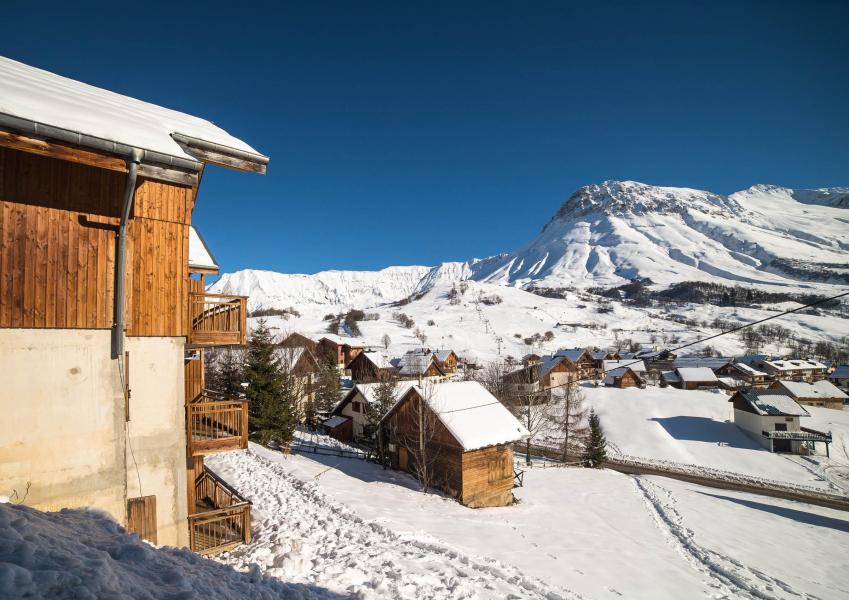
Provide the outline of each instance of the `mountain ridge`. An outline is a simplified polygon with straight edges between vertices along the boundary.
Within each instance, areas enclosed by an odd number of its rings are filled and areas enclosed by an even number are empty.
[[[689,188],[654,186],[638,182],[612,180],[581,187],[568,197],[536,237],[515,251],[482,258],[441,263],[435,266],[394,266],[375,271],[329,270],[310,275],[280,273],[247,269],[223,276],[211,287],[218,292],[250,295],[252,307],[284,307],[304,302],[364,308],[396,302],[441,285],[467,280],[525,288],[553,288],[621,285],[639,277],[661,287],[684,281],[712,281],[729,285],[809,288],[849,281],[848,242],[843,241],[843,232],[849,224],[849,187],[796,189],[760,183],[727,196]]]

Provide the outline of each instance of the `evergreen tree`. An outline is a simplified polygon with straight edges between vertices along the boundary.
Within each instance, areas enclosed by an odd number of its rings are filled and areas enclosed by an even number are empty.
[[[244,367],[244,378],[247,383],[246,396],[249,401],[250,425],[256,439],[263,443],[273,440],[283,444],[291,440],[296,423],[294,403],[286,397],[287,375],[282,368],[279,358],[276,354],[272,335],[264,319],[260,319],[251,336]]]
[[[208,386],[209,388],[222,394],[237,398],[246,391],[242,385],[244,378],[241,352],[239,352],[227,347],[216,362],[212,364],[212,368],[208,374]]]
[[[317,376],[317,387],[315,395],[315,404],[318,411],[328,412],[332,410],[341,398],[341,385],[339,372],[336,366],[329,362],[322,364]]]
[[[583,460],[584,466],[594,468],[600,468],[607,459],[606,446],[607,442],[602,429],[599,418],[593,409],[590,413],[589,420],[590,435],[583,456]]]
[[[366,415],[368,422],[368,427],[372,432],[376,431],[378,424],[383,417],[392,407],[396,400],[397,377],[385,374],[380,376],[380,380],[375,389],[375,402],[366,404]]]

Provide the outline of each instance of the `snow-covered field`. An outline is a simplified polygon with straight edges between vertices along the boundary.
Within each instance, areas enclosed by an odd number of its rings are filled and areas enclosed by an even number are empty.
[[[849,457],[846,452],[849,441],[849,412],[815,407],[806,407],[812,417],[802,419],[803,426],[833,432],[831,459],[819,455],[808,457],[769,453],[734,424],[732,408],[725,393],[718,391],[689,391],[655,387],[623,389],[586,386],[583,390],[589,403],[599,414],[608,439],[615,453],[697,467],[705,467],[793,484],[819,488],[834,493],[846,493],[849,489]],[[824,454],[824,447],[817,450]]]
[[[849,513],[742,493],[710,489],[663,478],[627,476],[610,471],[563,468],[533,468],[526,471],[524,487],[516,490],[518,505],[502,508],[472,510],[437,494],[421,494],[413,478],[360,460],[326,456],[288,456],[253,445],[248,451],[211,456],[208,463],[254,502],[254,543],[219,559],[241,570],[258,563],[260,572],[289,581],[365,598],[697,598],[842,598],[849,594]]]

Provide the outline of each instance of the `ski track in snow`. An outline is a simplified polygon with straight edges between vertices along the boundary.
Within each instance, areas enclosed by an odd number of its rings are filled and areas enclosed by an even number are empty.
[[[227,474],[227,478],[253,502],[255,535],[252,544],[222,555],[217,559],[241,570],[258,568],[264,573],[284,580],[313,583],[348,593],[354,598],[453,599],[501,598],[580,599],[579,595],[565,589],[552,587],[496,560],[469,556],[449,547],[397,534],[374,522],[365,521],[327,496],[312,482],[303,482],[285,472],[282,467],[248,450],[216,456],[213,465]]]
[[[767,600],[775,599],[778,593],[782,593],[782,597],[792,597],[816,600],[814,595],[796,592],[788,584],[761,571],[747,566],[731,557],[700,546],[695,540],[694,532],[685,526],[682,517],[675,507],[676,501],[671,492],[660,485],[640,476],[631,477],[638,492],[642,497],[654,521],[670,543],[686,561],[713,580],[707,584],[716,589],[718,593],[717,598],[753,598]]]

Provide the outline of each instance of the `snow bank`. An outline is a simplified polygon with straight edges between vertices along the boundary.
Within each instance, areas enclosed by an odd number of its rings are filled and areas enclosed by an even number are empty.
[[[254,569],[242,572],[184,549],[157,548],[126,532],[107,515],[91,510],[65,510],[49,513],[7,503],[0,505],[0,598],[22,598],[91,599],[109,598],[172,599],[220,599],[249,598],[266,599],[295,598],[336,599],[342,596],[313,585],[289,584],[262,575]]]

